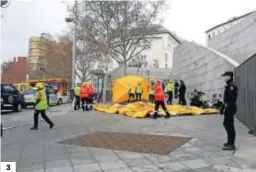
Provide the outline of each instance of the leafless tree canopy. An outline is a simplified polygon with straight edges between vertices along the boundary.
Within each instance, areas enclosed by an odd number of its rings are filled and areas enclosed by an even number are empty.
[[[153,31],[146,28],[158,19],[160,11],[165,7],[164,1],[101,1],[85,1],[78,4],[77,7],[70,7],[70,15],[76,18],[78,30],[78,37],[82,37],[88,41],[97,48],[99,52],[100,52],[109,59],[110,57],[116,61],[124,67],[124,74],[126,74],[126,70],[127,62],[138,55],[143,51],[149,48],[151,41],[147,35]]]

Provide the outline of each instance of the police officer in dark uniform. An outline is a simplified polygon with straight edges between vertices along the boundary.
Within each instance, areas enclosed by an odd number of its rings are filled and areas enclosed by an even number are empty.
[[[223,124],[227,133],[227,144],[226,142],[223,146],[223,150],[235,150],[235,140],[236,134],[234,124],[234,116],[237,110],[236,100],[237,100],[238,89],[233,80],[233,72],[231,71],[227,71],[221,76],[225,77],[226,84],[224,94],[224,106],[222,112],[223,115],[224,113],[224,120]]]

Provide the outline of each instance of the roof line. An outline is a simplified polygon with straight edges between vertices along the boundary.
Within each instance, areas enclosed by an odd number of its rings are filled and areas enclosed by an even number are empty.
[[[169,31],[163,31],[159,30],[161,31],[152,32],[147,34],[146,32],[146,35],[155,34],[165,34],[166,33],[170,35],[177,43],[181,44],[181,41],[177,38]]]
[[[231,20],[229,20],[223,23],[217,25],[211,28],[204,32],[207,33],[217,28],[226,24],[237,20],[247,16],[253,13],[254,12],[256,11],[252,11],[252,12],[247,13],[243,15],[236,17],[235,17]]]
[[[213,52],[221,57],[230,64],[234,67],[238,67],[239,65],[239,63],[233,59],[222,53],[212,48],[208,47],[195,43],[197,45],[207,49],[208,50],[212,52]]]

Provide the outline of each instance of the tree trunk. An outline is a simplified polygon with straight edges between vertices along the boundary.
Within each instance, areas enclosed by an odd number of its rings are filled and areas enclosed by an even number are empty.
[[[137,76],[139,76],[139,71],[140,67],[138,67],[137,70]]]
[[[106,61],[105,72],[104,81],[103,88],[102,99],[102,103],[105,103],[106,101],[106,93],[107,89],[106,86],[107,88],[108,74],[108,64]]]
[[[125,58],[123,64],[123,68],[124,76],[128,75],[127,74],[127,62]]]

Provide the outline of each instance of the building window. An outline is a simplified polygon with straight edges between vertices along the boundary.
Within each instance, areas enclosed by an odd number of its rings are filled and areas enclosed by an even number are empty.
[[[211,37],[210,33],[208,36],[208,39],[212,38]]]

